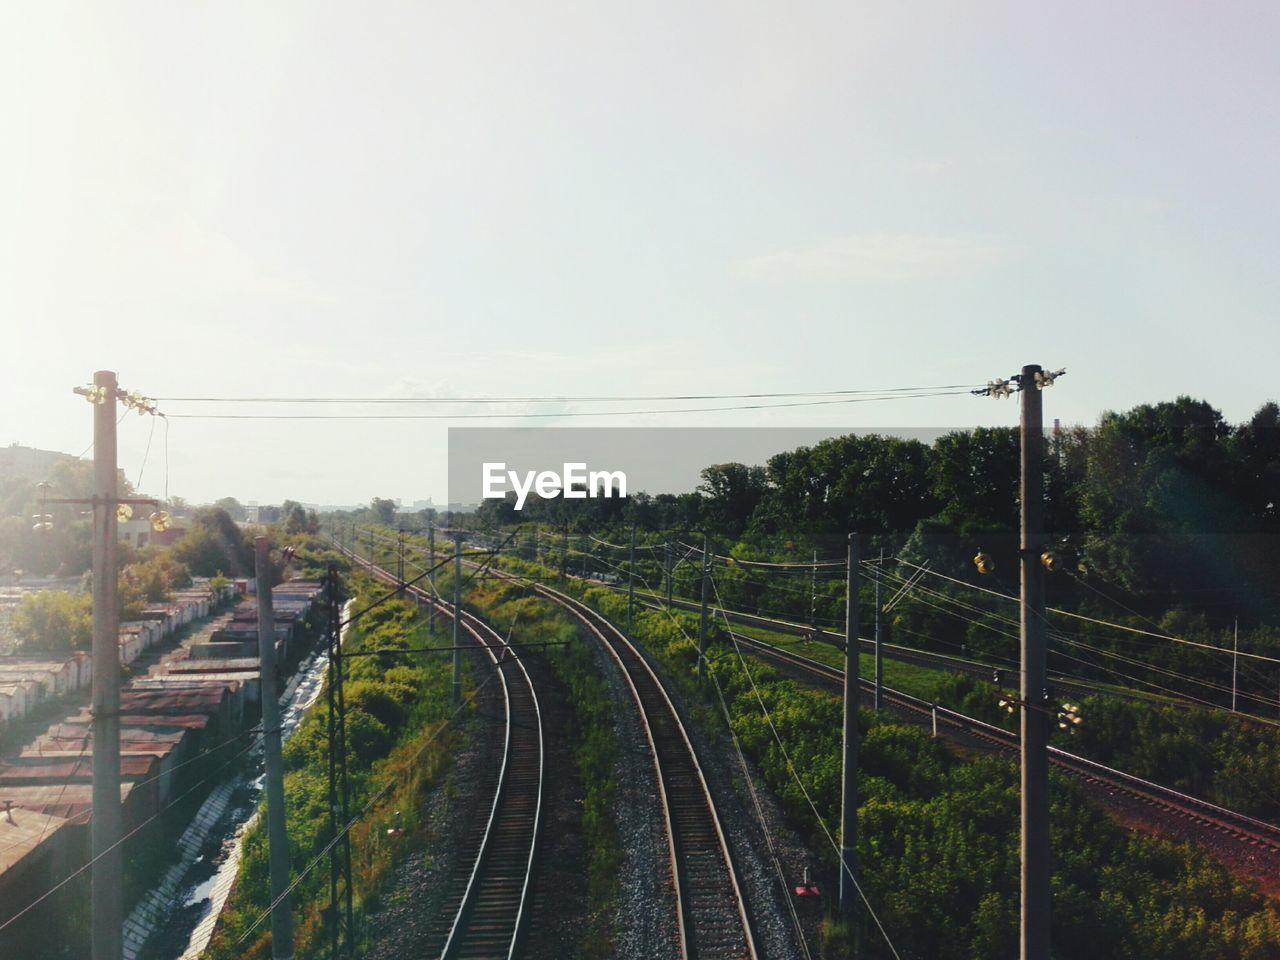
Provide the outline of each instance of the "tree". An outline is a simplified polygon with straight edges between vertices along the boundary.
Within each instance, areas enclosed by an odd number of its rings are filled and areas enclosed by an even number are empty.
[[[1082,517],[1089,531],[1086,542],[1090,563],[1105,578],[1121,585],[1154,611],[1161,612],[1170,605],[1192,600],[1208,586],[1224,553],[1220,535],[1248,531],[1248,517],[1231,498],[1229,430],[1220,412],[1204,402],[1182,396],[1172,403],[1144,404],[1122,414],[1106,413],[1088,445],[1088,459],[1081,500]]]
[[[246,518],[246,512],[242,504],[235,497],[224,497],[214,502],[213,506],[223,511],[234,521],[244,521]]]
[[[394,522],[396,510],[396,505],[393,500],[378,497],[374,497],[370,504],[370,510],[374,522],[387,526]]]
[[[318,523],[314,511],[309,513],[301,504],[293,501],[286,501],[285,505],[281,508],[286,534],[293,535],[305,533],[314,533],[318,528]]]
[[[23,651],[66,652],[78,649],[88,649],[92,643],[92,597],[87,594],[78,594],[52,590],[29,594],[24,597],[15,614],[13,629]]]
[[[212,576],[220,572],[235,576],[245,576],[252,565],[252,547],[239,527],[226,511],[211,507],[198,510],[188,531],[174,546],[172,552],[175,559],[185,564],[194,576]]]
[[[764,496],[766,489],[766,474],[764,468],[735,463],[708,466],[701,471],[702,482],[697,490],[704,498],[706,522],[716,533],[735,537],[741,535]]]

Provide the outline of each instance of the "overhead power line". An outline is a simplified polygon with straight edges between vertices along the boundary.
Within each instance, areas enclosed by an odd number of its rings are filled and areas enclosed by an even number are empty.
[[[1049,607],[1048,612],[1078,620],[1141,636],[1185,645],[1219,654],[1234,655],[1260,662],[1280,664],[1280,658],[1241,651],[1235,655],[1231,649],[1117,623],[1057,608]],[[1018,602],[1018,597],[982,587],[957,578],[951,577],[931,569],[928,574],[959,585],[971,590],[989,594],[1014,603]],[[902,561],[906,566],[922,569],[916,565],[906,561]]]
[[[733,405],[616,410],[556,411],[527,411],[503,413],[343,413],[329,414],[271,413],[172,413],[167,416],[173,419],[206,420],[440,420],[481,419],[485,420],[571,418],[654,415],[727,412],[825,406],[907,399],[951,396],[966,394],[967,390],[944,390],[928,392],[882,392],[868,396],[844,396],[837,399],[807,400],[779,403],[753,403]],[[532,401],[522,402],[565,402],[560,400]],[[459,404],[481,401],[452,401]],[[267,399],[258,402],[277,402]]]
[[[474,404],[580,402],[629,402],[739,400],[834,397],[891,394],[911,394],[923,391],[965,390],[973,386],[968,384],[952,384],[914,387],[759,393],[647,395],[536,396],[514,397],[291,397],[281,396],[255,397],[212,396],[198,397],[163,397],[155,399],[166,402],[321,404]]]

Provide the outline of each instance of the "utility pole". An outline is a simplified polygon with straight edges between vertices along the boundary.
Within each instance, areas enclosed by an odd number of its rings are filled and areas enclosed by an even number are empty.
[[[704,680],[706,659],[705,654],[709,622],[709,612],[708,608],[710,571],[710,551],[708,534],[704,531],[703,536],[700,615],[697,670],[699,681]]]
[[[1238,618],[1236,616],[1234,626],[1233,652],[1232,671],[1232,694],[1231,709],[1233,713],[1237,711],[1237,678],[1238,656]]]
[[[636,537],[636,526],[633,522],[631,530],[628,571],[628,630],[633,631],[635,595],[635,559]]]
[[[811,598],[810,621],[811,627],[816,628],[817,573],[817,565],[818,553],[816,549],[813,552],[813,565],[811,569]]]
[[[882,659],[882,621],[881,598],[881,583],[883,572],[884,551],[882,547],[879,552],[879,562],[876,569],[875,590],[874,664],[874,696],[873,705],[875,713],[879,713],[882,707],[883,664]]]
[[[462,659],[460,634],[461,616],[461,560],[462,538],[461,534],[454,534],[454,541],[453,611],[452,632],[453,660],[452,701],[455,707],[462,703]]]
[[[397,573],[398,583],[401,589],[404,589],[405,579],[404,571],[405,557],[405,531],[399,530],[397,540]]]
[[[1049,712],[1045,708],[1047,689],[1047,660],[1045,618],[1045,571],[1041,558],[1044,548],[1043,519],[1043,468],[1044,442],[1041,373],[1040,365],[1023,366],[1020,379],[1021,421],[1021,534],[1020,538],[1021,600],[1020,746],[1021,750],[1021,960],[1050,960],[1050,865],[1048,757]]]
[[[336,568],[330,565],[328,578],[329,608],[328,648],[329,662],[326,689],[327,706],[328,790],[330,836],[330,900],[327,917],[329,927],[331,960],[338,960],[342,929],[346,931],[346,945],[349,956],[353,950],[354,924],[350,834],[349,830],[350,796],[347,766],[345,726],[345,684],[343,654],[341,647],[341,618],[340,585]],[[343,889],[344,911],[339,908],[339,887]]]
[[[429,608],[429,634],[434,637],[436,626],[436,606],[435,601],[438,596],[436,589],[435,568],[435,528],[433,523],[428,521],[428,540],[428,579],[432,601]]]
[[[563,582],[567,577],[567,562],[569,550],[569,536],[568,523],[566,519],[563,531],[563,547],[560,559],[560,578]]]
[[[846,658],[843,703],[843,764],[841,822],[841,867],[839,889],[839,910],[846,916],[851,916],[856,902],[856,853],[858,790],[857,768],[859,741],[857,719],[857,699],[859,683],[858,637],[859,623],[859,536],[852,532],[848,538],[846,616]]]
[[[117,542],[117,380],[115,372],[99,371],[93,376],[96,390],[94,417],[94,517],[92,607],[92,719],[93,731],[91,841],[91,916],[92,960],[119,960],[122,955],[123,891],[122,875],[119,716],[120,694],[120,663],[117,594],[118,561]]]
[[[271,944],[273,960],[293,960],[294,954],[291,908],[289,895],[289,852],[286,826],[283,775],[281,723],[277,684],[277,671],[270,556],[270,544],[266,536],[255,537],[255,572],[257,584],[261,719],[263,728],[271,900],[274,905],[271,914]]]
[[[672,558],[672,545],[669,539],[664,545],[664,580],[666,604],[670,608],[672,597],[672,581],[673,577]]]

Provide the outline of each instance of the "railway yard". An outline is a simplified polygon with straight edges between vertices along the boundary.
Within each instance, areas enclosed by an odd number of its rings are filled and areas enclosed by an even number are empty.
[[[616,928],[616,956],[733,958],[819,955],[819,901],[797,896],[810,873],[830,879],[769,797],[761,804],[759,772],[722,740],[688,721],[684,694],[617,624],[564,588],[501,570],[491,559],[463,563],[473,574],[524,585],[528,592],[553,604],[594,648],[613,685],[618,729],[628,731],[629,759],[618,763],[632,780],[642,775],[624,810],[628,821],[646,819],[634,805],[649,806],[648,824],[628,841],[628,861],[644,864],[640,890],[628,889],[625,916]],[[581,921],[579,904],[549,898],[545,847],[559,842],[556,816],[543,810],[546,771],[538,765],[555,746],[546,744],[538,687],[552,700],[539,652],[508,639],[468,610],[460,628],[501,681],[501,700],[480,709],[506,721],[487,735],[500,743],[466,775],[479,805],[452,813],[466,825],[430,873],[450,894],[426,895],[421,874],[398,878],[401,902],[391,911],[403,928],[373,956],[389,957],[406,948],[434,957],[557,956],[545,939],[548,912],[569,930]],[[1083,798],[1127,827],[1175,842],[1188,842],[1269,891],[1280,868],[1280,830],[1277,826],[1052,747],[1052,765],[1077,783]],[[1017,750],[1017,737],[1007,730],[887,686],[882,693],[885,710],[898,721],[927,731],[962,756],[1009,755]],[[790,635],[806,633],[803,625],[719,610],[736,653],[814,689],[838,693],[845,680],[840,668],[729,627],[731,621]],[[884,655],[931,669],[990,676],[989,665],[896,646]],[[405,577],[348,549],[345,558],[393,588]],[[451,618],[448,600],[419,584],[405,588],[420,606]],[[865,710],[871,705],[872,682],[862,677],[858,696]],[[427,918],[406,906],[414,900],[432,904]],[[655,610],[662,605],[647,596],[642,602]]]
[[[466,600],[459,615],[445,586],[437,592],[422,563],[395,554],[389,534],[373,532],[363,552],[329,541],[328,548],[376,587],[371,608],[393,596],[432,623],[437,646],[457,619],[453,650],[468,666],[466,693],[443,722],[456,721],[461,738],[412,820],[422,823],[375,890],[339,885],[356,893],[356,926],[342,936],[370,960],[407,956],[547,960],[573,955],[672,960],[752,960],[833,956],[830,916],[839,880],[818,824],[804,829],[761,765],[719,718],[712,688],[729,719],[722,679],[707,688],[622,626],[627,590],[604,579],[534,575],[498,543],[479,537],[457,566]],[[148,619],[122,625],[120,647],[130,675],[121,691],[122,797],[133,903],[143,899],[126,924],[126,956],[152,960],[185,941],[187,925],[152,940],[191,890],[175,882],[147,895],[145,877],[164,866],[151,847],[160,830],[179,832],[236,758],[258,742],[257,611],[232,587],[217,595],[203,583],[147,610]],[[80,657],[64,661],[12,658],[0,675],[38,680],[45,695],[37,710],[4,728],[10,748],[0,768],[0,798],[7,801],[9,820],[0,819],[5,943],[24,951],[50,915],[84,909],[63,881],[87,861],[92,747]],[[1050,762],[1088,804],[1129,830],[1201,851],[1273,897],[1280,868],[1280,831],[1276,825],[1052,746]],[[806,624],[710,606],[711,616],[724,624],[708,672],[730,659],[746,672],[781,676],[834,701],[844,688],[844,637],[832,631],[816,642]],[[578,867],[600,853],[599,810],[589,813],[581,750],[581,678],[565,672],[550,649],[567,643],[589,649],[589,671],[603,677],[612,750],[610,899],[592,896],[602,874]],[[1018,736],[1001,727],[885,683],[881,691],[885,722],[912,728],[959,760],[1016,755]],[[322,580],[292,580],[273,589],[277,661],[291,671],[321,632]],[[234,905],[243,838],[236,830],[231,868],[186,957],[236,955],[268,913],[224,931],[223,904]],[[989,677],[990,664],[887,643],[885,659],[940,675]],[[636,608],[673,624],[697,611],[697,602],[636,593]],[[521,612],[530,603],[567,626],[556,642],[527,641]],[[860,935],[868,957],[904,957],[872,910]],[[211,855],[216,863],[233,847],[225,828],[174,870]],[[873,681],[863,675],[856,694],[865,716],[873,707]],[[388,838],[399,837],[402,811],[382,810]],[[303,877],[321,864],[332,842],[303,868]],[[372,809],[372,801],[356,813],[340,837]],[[1079,680],[1072,695],[1098,692]],[[397,648],[354,655],[395,656]],[[799,777],[803,801],[816,810]]]

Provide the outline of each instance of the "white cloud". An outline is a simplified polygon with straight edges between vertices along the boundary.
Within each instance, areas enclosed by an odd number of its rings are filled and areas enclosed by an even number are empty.
[[[740,272],[751,279],[779,282],[801,281],[834,282],[899,282],[963,274],[992,268],[1008,261],[1010,251],[995,242],[980,238],[901,234],[865,234],[830,239],[807,246],[753,257],[739,263]]]

